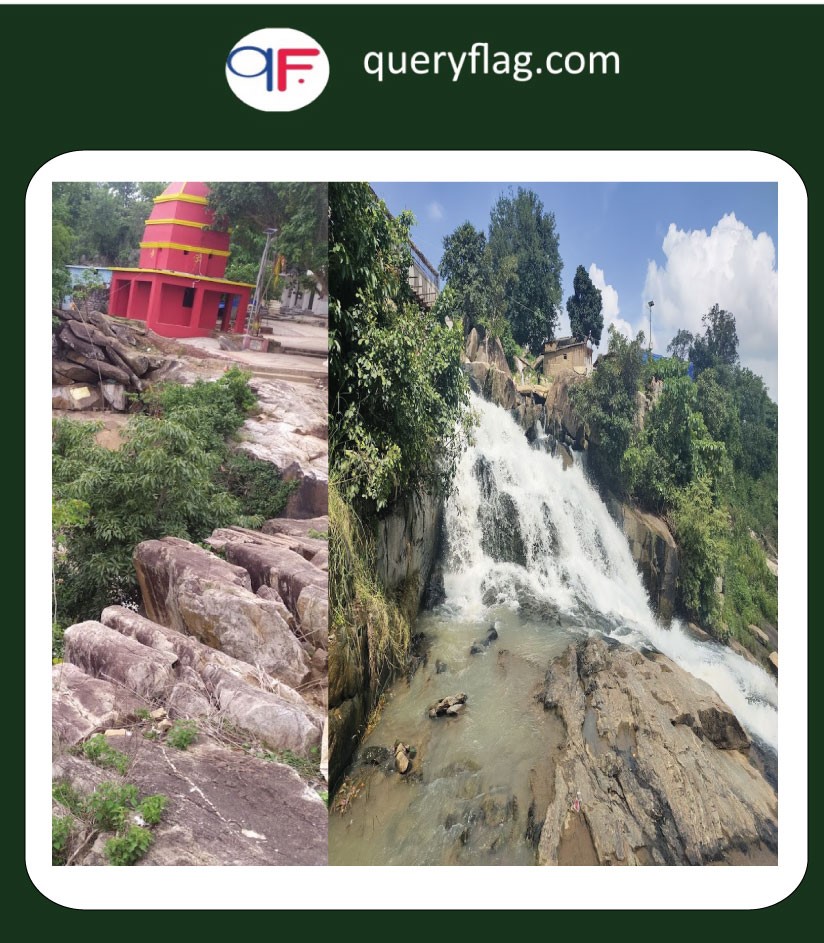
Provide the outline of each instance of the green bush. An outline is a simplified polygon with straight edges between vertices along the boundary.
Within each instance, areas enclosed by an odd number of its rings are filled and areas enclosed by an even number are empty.
[[[238,499],[243,515],[260,519],[261,521],[276,517],[286,505],[288,497],[299,485],[298,481],[283,481],[279,471],[274,465],[241,452],[231,452],[220,465],[217,475],[217,481],[221,487]]]
[[[188,719],[183,719],[174,722],[173,726],[169,729],[166,735],[166,742],[176,749],[185,750],[197,739],[198,733],[198,725],[194,720]]]
[[[65,865],[73,833],[72,821],[68,816],[62,817],[52,816],[52,865]]]
[[[112,768],[123,776],[128,769],[130,761],[127,755],[110,747],[103,734],[97,734],[84,744],[83,751],[85,756],[98,766],[105,768]]]
[[[163,795],[158,794],[144,798],[138,806],[137,811],[144,820],[146,824],[153,825],[159,822],[163,814],[169,799]]]
[[[729,527],[726,511],[715,504],[710,483],[707,479],[702,478],[690,483],[688,487],[678,492],[671,515],[674,532],[681,551],[681,567],[679,579],[680,604],[689,615],[722,637],[719,599],[715,591],[715,578],[723,573],[728,551],[726,537]]]
[[[154,840],[150,831],[138,825],[131,825],[126,832],[107,841],[104,851],[110,863],[116,866],[125,866],[132,865],[145,855]]]
[[[136,786],[127,783],[121,784],[110,782],[104,782],[99,786],[88,796],[83,804],[84,811],[94,826],[102,830],[117,831],[123,827],[128,813],[136,808],[138,800],[138,791]]]
[[[225,439],[239,428],[255,399],[244,374],[234,368],[214,383],[199,382],[190,388],[171,383],[144,393],[148,413],[131,418],[123,433],[123,443],[118,450],[106,450],[93,440],[99,426],[61,418],[53,423],[53,468],[55,553],[56,619],[59,628],[97,616],[107,605],[137,603],[138,592],[132,557],[135,546],[145,540],[174,536],[196,542],[203,540],[217,527],[233,524],[259,525],[261,519],[244,511],[254,502],[257,510],[281,506],[286,490],[276,473],[247,468],[241,460],[239,482],[275,486],[271,504],[248,494],[242,499],[229,491],[221,479],[223,462],[234,468]],[[55,648],[55,657],[59,656],[59,630]]]

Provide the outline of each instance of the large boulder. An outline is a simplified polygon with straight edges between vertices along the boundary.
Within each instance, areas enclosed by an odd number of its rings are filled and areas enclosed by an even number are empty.
[[[571,648],[550,668],[541,697],[546,709],[554,711],[563,722],[566,732],[553,765],[554,791],[542,827],[538,856],[541,864],[705,864],[726,859],[731,854],[774,856],[777,849],[777,794],[749,758],[749,740],[732,712],[705,683],[691,676],[662,654],[639,652],[621,645],[594,638]]]
[[[286,606],[297,617],[297,603],[299,596],[307,586],[314,586],[326,592],[328,579],[325,573],[289,546],[289,538],[278,535],[268,535],[239,528],[224,528],[214,532],[209,539],[209,545],[225,554],[227,561],[244,569],[251,577],[251,589],[256,590],[263,585],[276,589]]]
[[[300,685],[310,673],[309,658],[272,602],[255,595],[248,572],[188,542],[173,537],[140,543],[135,549],[134,560],[146,611],[151,620],[189,635],[240,660],[258,666],[264,671],[293,687]]]
[[[300,633],[315,648],[328,649],[329,626],[328,595],[327,589],[316,585],[308,585],[301,592],[297,601],[297,608],[300,626]]]
[[[65,662],[52,667],[52,731],[57,743],[72,746],[87,738],[99,728],[113,725],[117,722],[122,710],[123,691],[110,682],[91,677],[75,665]]]
[[[65,661],[78,667],[88,675],[118,684],[137,696],[151,700],[160,698],[171,689],[175,678],[173,667],[177,659],[173,653],[150,649],[97,621],[87,621],[69,627],[64,634],[64,655]]]

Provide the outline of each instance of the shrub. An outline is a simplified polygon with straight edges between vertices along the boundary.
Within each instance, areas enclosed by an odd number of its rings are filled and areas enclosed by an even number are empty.
[[[153,838],[150,831],[138,825],[131,825],[124,834],[116,836],[107,842],[104,849],[106,856],[112,865],[119,866],[132,865],[144,855],[152,844]]]
[[[185,750],[197,739],[198,733],[198,724],[193,720],[189,719],[177,720],[166,734],[166,742],[176,749]]]
[[[73,833],[72,821],[68,816],[62,817],[52,816],[52,865],[65,865]]]
[[[84,744],[83,751],[85,756],[98,766],[105,768],[113,768],[123,776],[128,769],[130,761],[127,755],[110,747],[103,734],[97,734]]]

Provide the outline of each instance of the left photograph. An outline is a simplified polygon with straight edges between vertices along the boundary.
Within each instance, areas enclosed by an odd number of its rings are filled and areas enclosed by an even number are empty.
[[[328,413],[327,185],[322,183],[132,182],[56,182],[52,188],[52,860],[54,866],[327,865]]]

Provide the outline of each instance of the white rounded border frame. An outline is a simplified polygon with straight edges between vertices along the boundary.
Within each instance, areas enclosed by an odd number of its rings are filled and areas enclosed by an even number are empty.
[[[72,909],[364,909],[363,885],[369,885],[372,909],[584,909],[752,909],[770,906],[789,896],[802,881],[807,865],[807,285],[808,278],[807,197],[803,181],[790,165],[771,154],[749,151],[467,151],[76,151],[52,159],[33,176],[26,198],[26,863],[30,879],[45,897]],[[282,867],[274,876],[270,867],[53,868],[50,855],[51,751],[50,593],[45,593],[43,574],[49,571],[51,549],[50,494],[50,319],[41,316],[52,307],[50,277],[43,269],[50,254],[52,182],[95,181],[106,178],[141,180],[193,179],[243,181],[520,182],[778,182],[779,384],[781,399],[779,431],[779,499],[782,540],[779,608],[785,631],[779,679],[779,865],[738,867],[564,868],[449,867],[358,868],[335,867],[326,880],[316,868]]]

